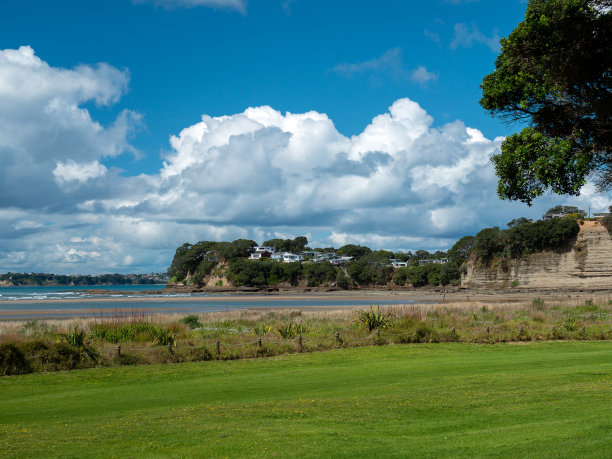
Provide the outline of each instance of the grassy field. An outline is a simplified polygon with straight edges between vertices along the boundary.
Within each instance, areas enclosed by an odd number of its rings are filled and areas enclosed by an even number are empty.
[[[537,343],[482,345],[459,343],[378,346],[289,355],[267,359],[205,362],[106,368],[4,377],[0,378],[0,455],[5,457],[160,456],[229,456],[384,457],[395,456],[608,457],[612,448],[612,344],[608,342],[541,342]]]

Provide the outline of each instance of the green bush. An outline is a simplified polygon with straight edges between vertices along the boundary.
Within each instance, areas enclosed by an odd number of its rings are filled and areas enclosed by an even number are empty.
[[[369,311],[357,310],[355,320],[359,322],[370,332],[376,329],[380,329],[389,327],[392,323],[393,317],[391,313],[383,313],[378,306],[374,312],[371,308]]]
[[[143,364],[147,361],[138,356],[136,355],[123,353],[116,357],[115,358],[115,362],[120,365],[134,365]]]
[[[85,364],[82,353],[78,350],[66,343],[59,342],[50,346],[46,354],[42,355],[39,360],[44,370],[50,371],[65,370],[71,370],[90,366]]]
[[[295,338],[298,334],[298,330],[295,323],[290,323],[288,324],[284,324],[277,326],[277,330],[280,336],[285,339],[290,339]]]
[[[15,344],[10,343],[6,343],[0,346],[0,376],[23,374],[32,372],[31,366],[24,354]]]
[[[504,257],[517,258],[527,254],[548,250],[563,250],[568,248],[579,232],[580,227],[575,218],[567,217],[563,218],[554,218],[549,220],[532,222],[526,221],[501,231],[498,227],[486,228],[478,233],[473,241],[472,252],[477,259],[488,264],[494,258]]]
[[[437,342],[438,338],[437,334],[433,328],[429,325],[425,323],[421,322],[417,326],[415,330],[414,337],[414,342],[420,343],[427,342]]]
[[[352,281],[346,276],[342,270],[338,270],[337,276],[336,279],[336,283],[339,288],[346,290],[352,287]]]
[[[272,331],[272,326],[270,325],[260,325],[258,326],[254,326],[253,330],[256,335],[260,336],[264,336],[268,334]]]
[[[338,274],[336,268],[330,263],[310,263],[304,265],[303,272],[304,278],[307,280],[308,286],[313,287],[332,282],[337,279]]]
[[[94,339],[102,339],[107,342],[115,344],[121,342],[149,342],[155,338],[159,332],[159,327],[153,324],[146,322],[131,322],[122,324],[97,324],[92,327],[90,337]]]
[[[81,348],[86,347],[85,339],[86,335],[83,330],[79,330],[77,326],[75,326],[72,332],[64,333],[60,333],[58,336],[68,344],[74,347]]]
[[[154,334],[153,343],[160,346],[175,345],[175,338],[174,334],[171,330],[158,328]]]
[[[202,325],[199,321],[199,317],[196,315],[189,315],[185,317],[180,321],[186,324],[192,329],[200,328],[203,326]]]

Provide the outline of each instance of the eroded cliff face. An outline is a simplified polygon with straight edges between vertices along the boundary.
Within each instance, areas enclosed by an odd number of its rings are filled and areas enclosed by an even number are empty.
[[[549,252],[542,252],[506,262],[495,260],[489,267],[478,265],[471,261],[466,264],[467,274],[462,276],[462,286],[493,288],[506,288],[515,287],[523,289],[590,289],[594,290],[605,289],[612,289],[612,239],[606,229],[599,222],[591,221],[586,221],[581,227],[575,243],[569,251],[563,253]]]

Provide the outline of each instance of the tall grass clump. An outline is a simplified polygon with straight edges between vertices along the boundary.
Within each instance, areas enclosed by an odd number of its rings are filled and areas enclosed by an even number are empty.
[[[264,336],[272,332],[272,326],[270,325],[257,325],[253,327],[253,332],[258,336]]]
[[[387,312],[386,313],[381,311],[378,305],[375,311],[371,309],[368,311],[361,310],[357,310],[355,320],[360,323],[370,332],[376,329],[381,329],[389,327],[393,322],[393,317],[391,313]]]
[[[534,298],[531,305],[533,309],[534,309],[538,311],[543,311],[545,307],[544,300],[540,298]]]
[[[277,330],[280,336],[285,339],[290,339],[294,338],[299,334],[304,334],[308,332],[308,328],[304,325],[291,322],[287,324],[282,324],[277,327]]]

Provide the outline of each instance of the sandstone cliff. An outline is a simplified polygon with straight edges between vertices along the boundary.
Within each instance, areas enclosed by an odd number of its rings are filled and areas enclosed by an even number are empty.
[[[612,289],[612,240],[606,228],[596,221],[586,221],[581,227],[575,243],[569,251],[561,253],[551,252],[544,252],[533,254],[515,260],[494,260],[490,267],[469,261],[465,265],[467,272],[462,277],[462,286],[481,288],[509,288],[514,287],[522,289],[574,289],[607,290]]]

